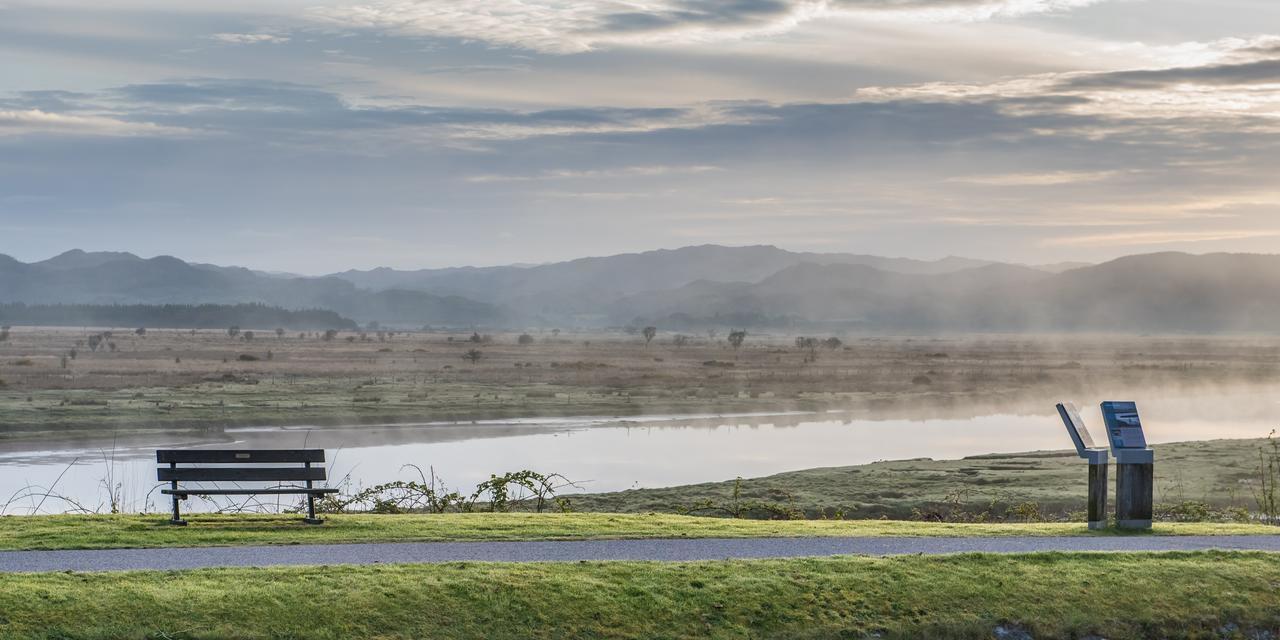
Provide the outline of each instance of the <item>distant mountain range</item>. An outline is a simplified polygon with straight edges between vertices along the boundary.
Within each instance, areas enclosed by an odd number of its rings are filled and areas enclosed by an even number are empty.
[[[618,318],[637,316],[636,322],[694,326],[713,320],[715,324],[782,326],[839,326],[902,331],[1111,331],[1134,333],[1165,332],[1274,332],[1280,329],[1280,256],[1270,255],[1161,253],[1126,257],[1096,266],[1082,267],[1056,274],[1013,265],[991,265],[934,275],[892,273],[860,265],[796,265],[756,283],[695,282],[675,290],[652,292],[627,297],[612,305]]]
[[[186,262],[169,256],[144,259],[128,253],[88,253],[76,250],[29,265],[0,254],[0,302],[122,304],[255,302],[293,309],[326,308],[358,321],[400,326],[499,327],[656,325],[674,330],[719,327],[849,328],[882,331],[1029,331],[1033,330],[1149,332],[1272,332],[1280,327],[1280,255],[1159,253],[1126,257],[1100,265],[1068,264],[1027,266],[951,257],[930,261],[848,254],[797,253],[770,246],[730,247],[707,245],[530,266],[471,267],[402,271],[383,268],[308,277]]]
[[[696,282],[755,283],[789,268],[804,265],[861,265],[882,271],[903,274],[940,275],[997,263],[956,257],[927,261],[853,254],[791,252],[771,246],[725,247],[711,244],[666,250],[588,258],[536,266],[472,267],[402,271],[385,268],[363,271],[348,271],[332,275],[371,290],[398,288],[433,292],[442,295],[457,295],[502,306],[524,321],[536,324],[626,324],[631,318],[611,303],[645,292],[676,290]],[[1053,265],[1041,271],[1059,271],[1083,264]]]
[[[168,256],[144,259],[129,253],[88,253],[75,249],[50,259],[28,264],[0,254],[0,302],[106,304],[137,304],[260,303],[292,309],[326,309],[364,323],[375,321],[388,324],[419,326],[426,324],[457,326],[503,322],[504,312],[496,306],[455,296],[394,289],[369,291],[337,277],[312,278],[279,276],[241,268],[193,264]]]

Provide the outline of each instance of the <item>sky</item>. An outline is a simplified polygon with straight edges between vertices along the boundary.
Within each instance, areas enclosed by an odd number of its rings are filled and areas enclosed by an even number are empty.
[[[184,0],[0,0],[0,253],[35,261],[71,249],[116,250],[308,274],[381,266],[408,268],[541,262],[697,244],[771,244],[794,250],[865,253],[929,259],[952,255],[1030,263],[1091,261],[1154,251],[1280,251],[1280,4],[1271,0]]]

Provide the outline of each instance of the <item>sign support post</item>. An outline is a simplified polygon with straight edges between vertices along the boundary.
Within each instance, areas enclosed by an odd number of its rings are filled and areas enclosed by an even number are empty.
[[[1106,528],[1108,524],[1107,508],[1109,455],[1107,449],[1096,447],[1074,404],[1065,403],[1057,405],[1057,409],[1077,450],[1078,455],[1089,462],[1088,487],[1088,529],[1093,530],[1101,530]]]
[[[1117,460],[1116,497],[1116,517],[1118,529],[1145,530],[1152,528],[1154,481],[1153,483],[1154,451],[1147,446],[1136,404],[1132,402],[1103,402],[1102,409],[1109,439]]]

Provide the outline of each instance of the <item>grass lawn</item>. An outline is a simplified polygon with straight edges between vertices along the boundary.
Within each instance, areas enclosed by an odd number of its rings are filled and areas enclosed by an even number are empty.
[[[967,555],[941,557],[845,558],[681,563],[579,563],[402,565],[212,570],[173,572],[11,574],[0,576],[0,636],[7,638],[445,638],[846,638],[875,637],[989,638],[1001,631],[1026,631],[1036,638],[1234,637],[1229,632],[1274,631],[1280,624],[1280,555],[1231,552],[1164,554],[1044,554],[1017,556]]]
[[[272,544],[422,541],[549,540],[636,538],[806,536],[919,536],[1118,535],[1117,531],[1090,533],[1083,524],[952,524],[872,520],[854,521],[764,521],[652,514],[575,513],[571,514],[485,513],[436,515],[334,515],[322,526],[305,525],[293,515],[188,515],[189,527],[168,526],[165,515],[77,516],[10,516],[0,518],[0,550],[122,548]],[[1280,535],[1280,529],[1261,525],[1180,523],[1160,524],[1153,529],[1155,535]]]

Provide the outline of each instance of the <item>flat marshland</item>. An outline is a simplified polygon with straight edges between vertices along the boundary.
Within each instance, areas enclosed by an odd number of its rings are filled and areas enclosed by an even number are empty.
[[[478,344],[465,332],[342,333],[329,340],[314,332],[256,330],[251,340],[225,332],[149,329],[143,336],[118,328],[95,353],[85,345],[95,330],[16,328],[0,349],[0,439],[251,425],[347,425],[396,422],[462,421],[519,417],[846,410],[855,414],[887,413],[917,419],[959,410],[980,416],[985,407],[1011,412],[1043,412],[1047,403],[1068,397],[1121,396],[1135,389],[1159,388],[1171,396],[1197,390],[1280,383],[1280,339],[1172,337],[1029,336],[884,337],[842,336],[838,345],[798,348],[793,335],[750,334],[737,350],[721,334],[687,336],[661,331],[652,342],[620,332],[532,332],[530,344],[521,344],[517,333],[494,334]]]

